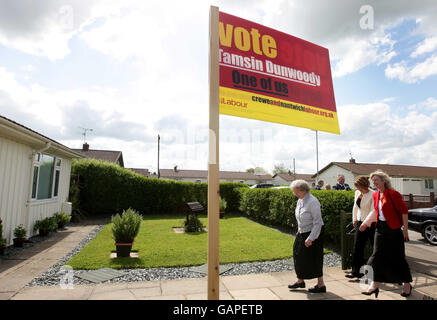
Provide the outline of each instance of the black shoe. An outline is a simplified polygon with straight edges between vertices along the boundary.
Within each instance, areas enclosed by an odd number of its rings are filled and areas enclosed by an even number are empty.
[[[379,288],[377,288],[373,290],[369,292],[369,291],[360,292],[362,293],[362,294],[370,296],[373,294],[375,294],[375,298],[377,298],[379,293]]]
[[[402,297],[409,297],[411,294],[413,287],[410,283],[410,289],[409,293],[403,292],[400,294]]]
[[[326,293],[326,286],[318,287],[320,286],[316,285],[312,288],[309,288],[308,291],[312,293]]]
[[[301,288],[305,288],[305,282],[300,282],[302,283],[295,282],[294,284],[290,285],[288,285],[288,288],[291,289]]]

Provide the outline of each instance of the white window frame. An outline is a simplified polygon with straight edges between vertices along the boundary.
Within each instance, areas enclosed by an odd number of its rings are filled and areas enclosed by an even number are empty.
[[[434,179],[425,179],[425,189],[432,190],[434,189]],[[430,184],[432,184],[432,187],[430,187]]]
[[[36,182],[35,197],[33,197],[33,181],[34,177],[32,174],[32,199],[32,203],[36,203],[41,204],[39,203],[53,202],[57,201],[59,197],[59,191],[60,187],[61,175],[62,170],[61,170],[63,159],[51,154],[45,153],[36,153],[33,168],[37,167],[38,169],[37,178]],[[54,158],[54,166],[52,180],[52,188],[50,198],[44,199],[37,199],[38,193],[38,187],[40,175],[40,160],[43,154],[50,156]],[[54,196],[55,186],[56,172],[59,171],[58,192],[57,196]],[[59,165],[56,164],[60,161]],[[33,173],[35,169],[31,172]]]

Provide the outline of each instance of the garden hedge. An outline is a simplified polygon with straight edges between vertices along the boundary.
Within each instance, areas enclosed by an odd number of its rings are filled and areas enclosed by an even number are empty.
[[[200,183],[184,182],[153,178],[148,178],[114,164],[104,161],[92,159],[73,160],[72,169],[72,184],[77,178],[79,182],[79,198],[77,202],[81,210],[89,214],[113,214],[129,208],[133,208],[143,214],[168,213],[182,212],[186,202],[197,201],[207,207],[207,183]],[[237,190],[248,187],[241,183],[224,182],[220,184],[221,195],[227,202],[227,212],[233,212],[238,211],[240,194]]]
[[[291,190],[287,189],[239,189],[241,199],[240,202],[240,210],[247,215],[255,220],[274,226],[281,226],[293,229],[297,229],[297,222],[295,216],[295,208],[298,200]],[[354,195],[354,191],[335,191],[331,190],[327,191],[323,190],[320,191],[314,190],[309,191],[318,199],[321,205],[322,216],[325,227],[325,235],[328,241],[339,244],[341,235],[340,224],[340,211],[350,212],[352,211]]]

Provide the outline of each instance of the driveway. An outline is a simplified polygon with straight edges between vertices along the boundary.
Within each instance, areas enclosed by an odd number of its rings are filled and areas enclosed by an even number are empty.
[[[412,270],[432,276],[437,278],[437,246],[429,245],[424,239],[420,233],[409,229],[409,233],[410,241],[405,246],[407,259]]]

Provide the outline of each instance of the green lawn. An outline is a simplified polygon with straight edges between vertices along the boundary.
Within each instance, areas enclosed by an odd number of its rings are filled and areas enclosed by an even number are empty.
[[[115,248],[111,230],[111,224],[106,225],[96,237],[82,249],[82,251],[66,263],[75,269],[124,268],[177,267],[199,265],[205,264],[207,260],[207,246],[208,236],[206,232],[194,234],[175,234],[172,227],[182,227],[184,216],[167,216],[159,215],[145,217],[141,225],[140,232],[134,243],[132,250],[137,250],[140,258],[122,258],[110,259],[109,255]],[[237,215],[227,215],[224,219],[220,219],[220,264],[229,263],[274,260],[288,258],[292,256],[293,237],[257,223]],[[201,215],[200,219],[207,228],[207,217]]]

